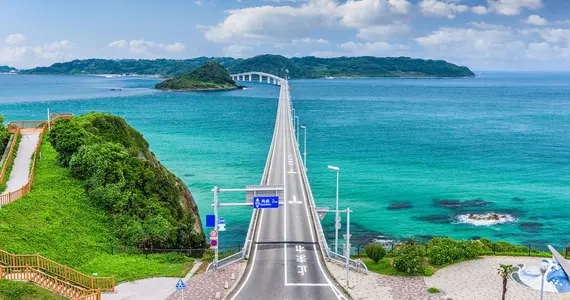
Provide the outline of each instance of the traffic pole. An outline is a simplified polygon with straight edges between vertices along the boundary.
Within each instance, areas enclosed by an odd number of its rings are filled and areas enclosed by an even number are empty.
[[[214,209],[215,221],[214,228],[218,233],[218,205],[219,207],[218,197],[219,189],[216,185],[214,188]],[[214,262],[215,270],[217,270],[218,266],[218,259],[219,239],[219,233],[217,236],[217,242],[218,242],[215,249],[215,253]]]
[[[349,288],[349,269],[350,249],[350,208],[347,208],[347,227],[346,252],[346,280],[347,288]]]

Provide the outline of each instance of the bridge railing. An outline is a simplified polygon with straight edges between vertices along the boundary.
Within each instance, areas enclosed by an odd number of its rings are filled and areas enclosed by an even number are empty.
[[[300,172],[302,179],[303,184],[308,195],[310,209],[314,226],[323,256],[328,258],[335,262],[345,264],[346,262],[346,257],[331,251],[328,245],[324,231],[316,210],[316,206],[313,195],[311,190],[309,181],[305,171]],[[356,261],[352,259],[349,259],[349,267],[357,271],[367,272],[369,270],[364,263],[360,261]],[[306,170],[297,147],[295,153],[297,159],[303,167],[303,170]],[[286,88],[287,97],[290,102],[290,92],[288,88]],[[292,129],[290,133],[294,136]]]

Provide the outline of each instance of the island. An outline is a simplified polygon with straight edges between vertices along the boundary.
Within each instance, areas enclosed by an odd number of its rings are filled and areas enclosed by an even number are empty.
[[[220,64],[210,60],[191,72],[177,76],[159,83],[155,85],[155,88],[168,91],[218,91],[239,89],[243,88],[233,80],[227,70]]]
[[[17,69],[12,67],[6,66],[0,66],[0,73],[16,73],[17,71]]]
[[[404,57],[376,57],[372,56],[350,57],[322,58],[313,56],[288,58],[280,55],[266,54],[244,59],[236,59],[229,57],[201,57],[181,60],[169,59],[121,59],[117,60],[103,59],[95,59],[75,60],[68,62],[56,63],[48,67],[39,67],[27,70],[20,70],[18,74],[67,75],[128,74],[148,75],[164,77],[175,77],[193,71],[205,63],[211,61],[221,64],[232,74],[255,70],[282,76],[286,68],[289,72],[288,74],[291,79],[308,79],[338,77],[394,77],[433,78],[457,78],[472,77],[476,75],[467,67],[458,65],[441,60],[435,60]]]

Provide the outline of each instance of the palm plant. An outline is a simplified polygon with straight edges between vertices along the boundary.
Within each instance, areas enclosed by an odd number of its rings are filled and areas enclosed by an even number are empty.
[[[502,300],[505,300],[507,289],[507,282],[509,274],[512,272],[512,265],[505,265],[501,264],[499,268],[497,270],[499,275],[502,277],[503,281]]]

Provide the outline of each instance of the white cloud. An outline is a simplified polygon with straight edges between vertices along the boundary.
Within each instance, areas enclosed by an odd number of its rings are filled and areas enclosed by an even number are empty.
[[[465,12],[469,10],[469,8],[467,5],[457,4],[455,3],[456,1],[423,0],[418,4],[421,10],[424,15],[441,16],[445,16],[451,19],[456,17],[457,14]]]
[[[314,39],[307,37],[306,38],[300,39],[295,39],[291,42],[294,44],[301,45],[328,45],[329,43],[329,41],[321,38],[319,39]]]
[[[194,1],[194,4],[200,6],[203,4],[202,1]]]
[[[490,9],[500,14],[507,15],[517,15],[525,8],[533,10],[539,8],[543,6],[542,0],[487,0],[489,5]]]
[[[252,51],[253,53],[253,48],[248,46],[240,45],[231,45],[229,46],[224,48],[223,51],[225,56],[227,56],[237,58],[245,58],[251,56]]]
[[[308,33],[318,28],[348,28],[357,29],[393,23],[395,19],[402,17],[410,12],[412,5],[408,0],[348,0],[342,3],[336,0],[311,0],[296,7],[290,6],[264,6],[250,7],[228,11],[229,15],[223,22],[205,31],[206,39],[216,42],[229,42],[254,44],[284,42],[302,38]]]
[[[9,65],[17,65],[20,67],[34,67],[38,65],[44,65],[71,59],[70,51],[77,48],[72,45],[72,43],[67,40],[63,40],[61,41],[57,41],[36,46],[11,46],[0,48],[0,65],[6,64]]]
[[[108,44],[108,47],[122,49],[128,49],[129,52],[136,54],[140,54],[149,57],[156,57],[160,56],[163,52],[170,53],[176,53],[184,51],[186,48],[183,43],[177,42],[169,44],[159,43],[151,41],[141,40],[133,40],[129,41],[123,40],[117,40],[112,42]]]
[[[525,31],[522,32],[526,34],[530,33],[534,33],[538,34],[540,38],[547,42],[552,43],[560,43],[570,48],[570,29],[552,28],[547,28],[545,29],[537,29]]]
[[[476,14],[483,15],[488,13],[488,9],[484,6],[475,6],[471,8],[472,12]]]
[[[547,25],[548,23],[548,21],[538,15],[530,15],[524,22],[524,23],[533,25],[542,26]]]
[[[6,37],[5,40],[6,43],[11,45],[19,43],[25,40],[26,40],[26,36],[25,36],[21,34],[17,33],[15,34],[11,34]]]
[[[371,27],[367,27],[359,30],[357,37],[362,40],[371,41],[376,41],[389,39],[397,36],[401,37],[409,34],[411,30],[410,26],[407,24],[400,23],[391,24],[381,25]]]

